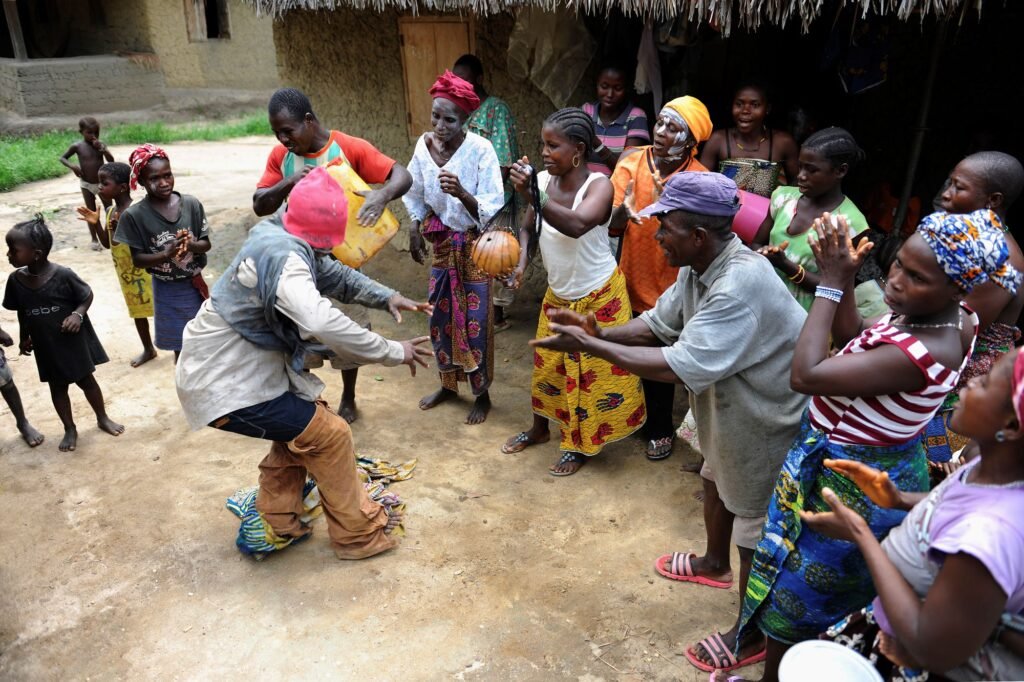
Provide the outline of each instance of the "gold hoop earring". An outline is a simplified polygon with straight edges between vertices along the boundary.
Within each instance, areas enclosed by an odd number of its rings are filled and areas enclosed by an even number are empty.
[[[574,156],[572,162],[574,168],[578,168],[580,165],[580,158],[579,154],[575,155]]]

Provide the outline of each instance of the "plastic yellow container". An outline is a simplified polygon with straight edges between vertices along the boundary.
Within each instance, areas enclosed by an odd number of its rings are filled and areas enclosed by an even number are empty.
[[[365,201],[364,197],[357,195],[356,191],[365,191],[371,189],[346,162],[327,167],[327,172],[345,191],[348,202],[348,218],[345,241],[331,251],[343,263],[354,268],[359,268],[368,261],[395,236],[399,228],[399,221],[387,208],[372,227],[364,227],[358,223],[357,215]]]

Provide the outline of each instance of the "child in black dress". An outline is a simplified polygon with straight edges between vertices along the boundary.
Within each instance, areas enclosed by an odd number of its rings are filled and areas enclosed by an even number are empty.
[[[102,392],[93,374],[96,365],[109,361],[85,313],[93,301],[92,289],[70,269],[49,262],[48,257],[52,244],[52,236],[42,217],[38,215],[32,220],[17,224],[6,235],[9,262],[18,269],[8,278],[3,303],[4,308],[17,311],[20,329],[20,352],[26,355],[34,353],[41,381],[49,384],[52,401],[65,429],[64,437],[59,446],[60,451],[76,450],[77,432],[72,415],[68,389],[71,382],[79,386],[96,414],[99,428],[116,437],[124,431],[123,425],[113,422],[106,414]]]

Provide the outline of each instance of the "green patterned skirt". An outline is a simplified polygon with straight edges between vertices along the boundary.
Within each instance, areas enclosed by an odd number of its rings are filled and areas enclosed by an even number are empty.
[[[765,526],[755,553],[741,616],[741,630],[747,632],[755,626],[778,642],[793,643],[814,638],[849,613],[867,605],[876,593],[863,556],[854,543],[829,538],[803,526],[798,511],[822,512],[831,510],[821,495],[822,488],[830,487],[844,503],[863,517],[879,540],[903,520],[906,512],[878,507],[850,480],[824,467],[823,459],[845,459],[858,461],[887,472],[898,489],[910,492],[927,492],[929,482],[924,448],[920,436],[897,446],[857,446],[831,443],[825,433],[814,428],[805,411],[800,432],[787,457],[771,500]]]

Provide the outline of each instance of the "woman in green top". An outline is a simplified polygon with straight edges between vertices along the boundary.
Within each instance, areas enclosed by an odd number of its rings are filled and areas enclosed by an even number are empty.
[[[853,235],[861,234],[869,227],[864,215],[842,191],[842,181],[852,166],[864,159],[864,154],[848,131],[836,126],[811,134],[800,148],[796,186],[780,186],[772,194],[770,212],[760,228],[751,247],[769,259],[796,299],[806,310],[810,308],[819,279],[816,262],[807,241],[813,221],[825,212],[845,218]]]

